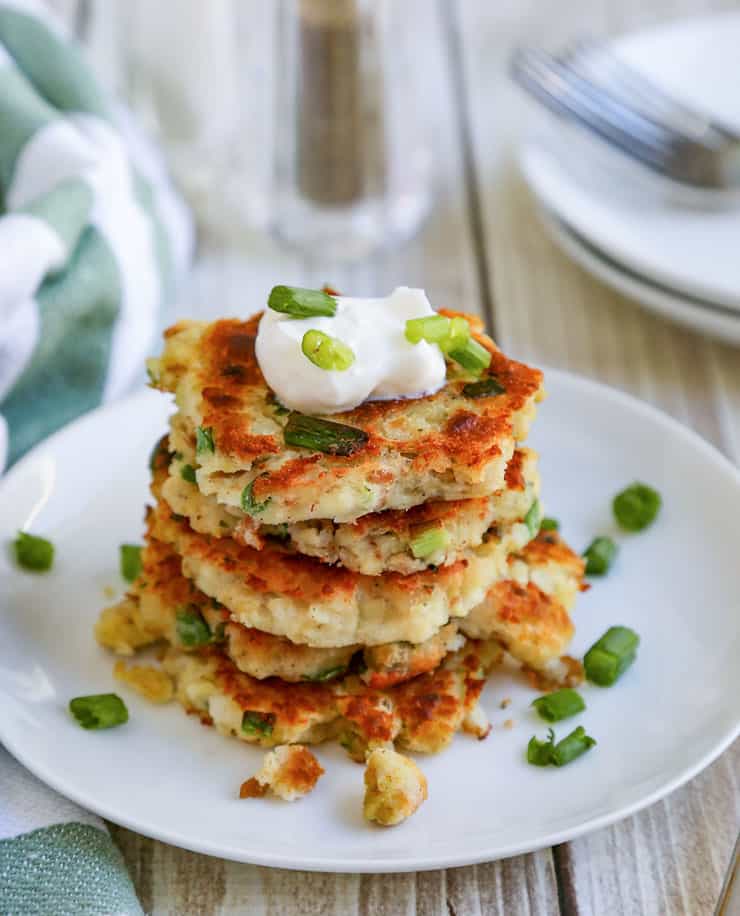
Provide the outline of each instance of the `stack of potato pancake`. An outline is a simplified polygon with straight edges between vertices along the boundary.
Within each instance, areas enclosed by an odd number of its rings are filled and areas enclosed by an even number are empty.
[[[260,315],[246,321],[180,322],[166,331],[164,352],[149,364],[154,386],[174,394],[178,410],[151,458],[153,507],[149,509],[141,573],[122,602],[103,611],[95,631],[99,642],[122,655],[162,639],[169,645],[161,660],[182,705],[222,732],[264,746],[337,738],[356,760],[371,748],[391,744],[413,751],[434,752],[445,746],[459,728],[483,738],[490,730],[478,702],[487,676],[506,654],[556,681],[569,673],[561,658],[574,631],[569,613],[582,582],[583,563],[552,530],[542,531],[537,455],[522,445],[542,395],[542,373],[505,357],[483,333],[478,319],[467,315],[474,338],[492,354],[489,368],[477,378],[448,361],[446,385],[435,394],[407,400],[373,401],[332,417],[308,417],[285,409],[266,384],[254,353]]]

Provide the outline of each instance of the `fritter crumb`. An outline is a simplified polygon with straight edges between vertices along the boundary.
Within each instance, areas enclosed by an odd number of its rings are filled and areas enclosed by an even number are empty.
[[[135,616],[136,606],[134,601],[125,600],[102,611],[94,627],[95,638],[100,645],[120,655],[131,655],[140,648],[152,642],[152,636],[139,626]]]
[[[286,801],[293,801],[303,797],[311,791],[325,771],[308,748],[302,745],[280,745],[265,755],[262,767],[256,775],[243,783],[240,788],[239,798],[263,797],[269,792]]]
[[[162,704],[169,702],[173,698],[174,684],[170,676],[160,669],[149,666],[142,666],[136,665],[128,666],[120,660],[114,665],[114,675],[117,680],[133,688],[146,699],[153,703]]]
[[[363,812],[366,819],[387,826],[399,824],[415,812],[428,797],[427,779],[413,760],[388,748],[377,748],[371,752],[368,758],[364,777],[365,789]]]
[[[479,702],[473,708],[466,716],[463,721],[462,726],[463,731],[476,737],[480,740],[485,739],[489,735],[492,728],[487,716]]]
[[[507,697],[502,700],[500,704],[500,708],[502,709],[506,709],[511,703],[511,698]]]
[[[504,721],[503,726],[505,729],[509,730],[513,728],[515,723],[513,719],[508,719]]]

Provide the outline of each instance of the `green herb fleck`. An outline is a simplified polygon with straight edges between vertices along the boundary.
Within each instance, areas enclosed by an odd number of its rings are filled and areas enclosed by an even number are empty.
[[[126,723],[129,717],[127,707],[121,698],[116,694],[101,694],[77,697],[72,699],[69,704],[70,713],[82,727],[89,730],[96,730],[114,727]]]
[[[128,582],[132,582],[138,577],[141,572],[142,566],[141,555],[142,549],[140,545],[122,544],[120,547],[120,572],[123,578]]]
[[[203,428],[199,425],[196,429],[196,453],[201,454],[199,453],[209,452],[214,453],[215,447],[212,427]]]
[[[13,543],[16,560],[19,566],[27,570],[36,572],[47,571],[52,567],[54,556],[54,545],[47,539],[20,531]]]

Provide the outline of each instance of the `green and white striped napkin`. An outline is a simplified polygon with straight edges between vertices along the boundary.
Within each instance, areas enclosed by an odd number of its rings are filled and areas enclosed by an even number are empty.
[[[123,393],[139,377],[155,331],[160,304],[171,294],[176,276],[187,264],[193,242],[190,216],[171,186],[158,155],[141,136],[129,116],[102,93],[78,50],[39,0],[0,0],[0,470],[45,436],[83,412]],[[4,916],[98,916],[102,914],[142,914],[122,857],[102,822],[41,784],[0,747],[0,913]]]
[[[141,136],[128,114],[103,94],[80,52],[39,0],[0,0],[0,471],[6,456],[11,463],[34,443],[82,413],[123,393],[140,374],[156,328],[158,308],[172,292],[174,279],[188,261],[193,242],[190,215],[171,186],[158,155]]]

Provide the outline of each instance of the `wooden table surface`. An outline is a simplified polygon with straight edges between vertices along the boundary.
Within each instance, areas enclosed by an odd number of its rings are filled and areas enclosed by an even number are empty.
[[[736,461],[740,456],[740,352],[660,320],[609,289],[569,262],[550,242],[537,221],[535,207],[516,170],[512,152],[526,119],[525,101],[506,79],[506,61],[517,42],[560,43],[580,34],[613,34],[651,23],[738,4],[693,0],[502,0],[429,1],[435,20],[429,83],[437,104],[436,147],[443,175],[439,205],[422,233],[410,244],[360,266],[338,268],[274,250],[254,240],[229,247],[203,239],[180,313],[195,316],[245,314],[261,304],[274,281],[318,285],[326,281],[356,294],[384,293],[397,284],[425,286],[432,302],[480,313],[500,346],[512,357],[593,377],[655,404],[694,429]],[[484,865],[414,874],[367,876],[300,873],[237,864],[183,851],[112,826],[147,912],[187,914],[374,914],[564,914],[710,914],[714,909],[739,826],[740,743],[736,743],[708,769],[666,799],[615,825],[551,849]]]

